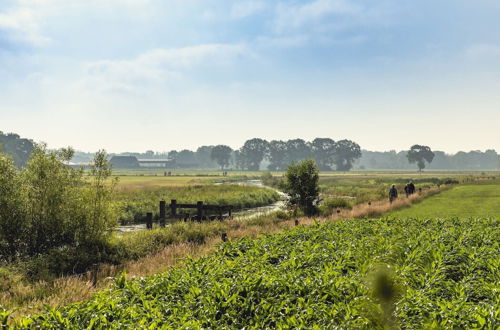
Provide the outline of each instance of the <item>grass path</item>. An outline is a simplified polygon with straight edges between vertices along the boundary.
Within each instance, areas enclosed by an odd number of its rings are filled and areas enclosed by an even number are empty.
[[[397,217],[412,217],[443,218],[456,217],[460,218],[481,217],[500,217],[500,185],[491,185],[485,184],[483,185],[472,185],[458,186],[409,207],[391,212],[387,215]]]

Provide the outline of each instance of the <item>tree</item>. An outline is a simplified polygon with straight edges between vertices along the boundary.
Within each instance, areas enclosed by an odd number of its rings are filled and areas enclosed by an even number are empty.
[[[287,140],[287,160],[288,164],[292,164],[306,159],[311,156],[311,151],[308,145],[304,140],[300,139]]]
[[[211,151],[211,159],[216,161],[217,163],[221,168],[223,171],[225,166],[226,168],[230,163],[231,156],[232,150],[229,146],[223,145],[218,145],[214,147],[213,147]]]
[[[32,140],[22,138],[18,135],[13,133],[4,134],[4,133],[0,131],[0,145],[2,145],[1,151],[11,156],[16,166],[19,167],[25,166],[34,148],[34,144]]]
[[[267,157],[270,162],[267,169],[274,171],[278,171],[286,169],[287,147],[287,143],[283,141],[279,140],[274,140],[269,143],[269,145]]]
[[[265,140],[256,138],[249,140],[248,139],[240,150],[240,154],[239,155],[242,159],[245,168],[252,171],[258,171],[260,167],[260,164],[264,158],[268,151],[269,143]]]
[[[211,151],[212,153],[213,146],[202,146],[197,149],[195,153],[196,157],[198,163],[201,168],[212,168],[216,167],[217,164],[215,163],[211,157]]]
[[[408,152],[407,157],[410,164],[415,163],[417,163],[418,168],[420,172],[425,168],[425,162],[429,163],[430,164],[434,158],[435,154],[431,151],[430,147],[421,145],[413,145]]]
[[[336,171],[349,171],[352,167],[353,162],[362,156],[360,146],[356,143],[352,141],[348,140],[341,140],[336,142],[335,146],[335,150],[333,160],[333,162],[336,166]]]
[[[13,161],[9,156],[0,152],[0,259],[11,259],[15,258],[20,254],[24,254],[25,243],[28,239],[27,232],[28,226],[24,212],[22,196],[18,174]]]
[[[69,148],[48,152],[45,145],[36,145],[26,167],[20,171],[15,171],[11,160],[0,154],[0,169],[2,174],[0,178],[0,258],[37,255],[71,249],[86,253],[93,258],[98,258],[99,254],[91,250],[105,242],[117,223],[112,198],[114,183],[109,182],[111,171],[106,153],[102,151],[97,153],[90,169],[90,179],[82,169],[76,169],[66,165],[73,155],[73,150]]]
[[[330,164],[331,165],[333,164],[336,147],[335,141],[329,138],[316,138],[309,144],[311,150],[312,156],[318,165],[320,170],[331,170]]]
[[[319,202],[319,171],[313,159],[308,159],[289,166],[285,175],[285,191],[289,196],[289,204],[292,206],[298,206],[307,215],[313,215],[317,213],[317,206]]]

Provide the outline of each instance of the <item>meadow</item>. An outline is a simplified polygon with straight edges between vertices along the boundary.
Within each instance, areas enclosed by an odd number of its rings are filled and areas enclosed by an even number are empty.
[[[496,329],[500,324],[500,262],[499,255],[500,220],[476,218],[463,221],[456,219],[406,219],[384,218],[380,219],[347,220],[291,229],[278,234],[263,236],[257,239],[243,239],[219,245],[216,253],[196,260],[187,258],[183,264],[164,273],[141,279],[126,279],[123,275],[116,278],[113,288],[97,294],[92,300],[58,309],[51,309],[47,313],[16,320],[19,327],[83,328],[122,328],[126,327],[143,328],[287,328],[473,328]]]
[[[474,185],[466,185],[458,186],[453,189],[444,192],[432,198],[424,200],[407,208],[395,211],[389,213],[390,216],[401,218],[408,217],[440,218],[459,218],[464,219],[474,217],[498,217],[500,214],[500,185],[494,184],[476,184]]]
[[[165,200],[169,204],[171,199],[175,199],[180,203],[195,203],[198,201],[202,201],[207,204],[226,205],[232,205],[235,211],[250,208],[268,205],[277,201],[282,198],[275,190],[268,188],[235,185],[229,184],[225,185],[199,184],[194,185],[190,184],[178,186],[173,185],[167,186],[165,185],[161,188],[152,188],[151,183],[147,183],[151,188],[136,189],[123,188],[119,186],[114,198],[115,205],[118,209],[119,215],[119,221],[123,224],[134,222],[143,222],[145,219],[146,212],[153,212],[155,218],[158,218],[159,214],[158,204],[160,200]],[[195,211],[189,210],[192,214]]]

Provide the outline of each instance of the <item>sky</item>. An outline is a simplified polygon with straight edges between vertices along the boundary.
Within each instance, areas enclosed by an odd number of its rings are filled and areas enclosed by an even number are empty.
[[[225,144],[237,149],[249,138],[280,139],[328,137],[335,140],[351,139],[367,150],[407,150],[414,143],[449,152],[494,149],[500,151],[500,1],[496,0],[265,0],[0,0],[0,131],[16,133],[55,148],[70,146],[83,151],[105,149],[109,152],[194,149],[201,145]]]

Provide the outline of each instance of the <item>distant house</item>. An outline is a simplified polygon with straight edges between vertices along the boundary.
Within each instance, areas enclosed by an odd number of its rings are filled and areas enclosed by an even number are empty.
[[[111,165],[112,164],[113,168],[139,168],[139,163],[138,159],[134,156],[113,156],[110,160]]]

